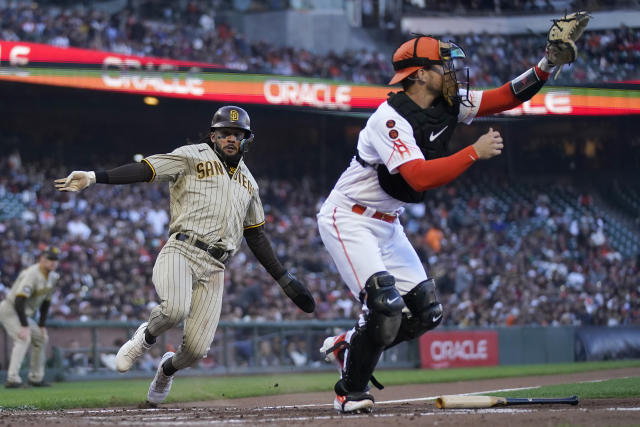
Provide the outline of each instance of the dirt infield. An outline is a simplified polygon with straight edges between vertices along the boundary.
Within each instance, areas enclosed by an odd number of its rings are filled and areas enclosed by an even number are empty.
[[[513,378],[451,383],[389,387],[375,393],[377,403],[373,414],[342,416],[336,414],[331,405],[333,396],[328,393],[312,393],[190,403],[162,405],[158,408],[114,408],[85,410],[0,412],[0,426],[14,427],[31,426],[186,426],[221,425],[324,426],[347,425],[357,427],[387,426],[392,424],[396,427],[421,425],[456,426],[462,425],[499,427],[503,426],[536,427],[566,425],[595,426],[640,426],[640,401],[636,399],[581,400],[580,405],[521,406],[473,410],[438,410],[432,400],[439,395],[483,392],[577,382],[599,381],[608,379],[640,376],[640,368],[621,369],[565,375]]]

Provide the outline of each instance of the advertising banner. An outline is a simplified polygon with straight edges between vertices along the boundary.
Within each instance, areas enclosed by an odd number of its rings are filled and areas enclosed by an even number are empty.
[[[456,367],[489,366],[498,365],[499,359],[498,336],[497,331],[486,330],[488,331],[465,331],[431,332],[422,335],[419,340],[421,367],[425,369],[434,369]]]
[[[358,111],[372,111],[387,98],[389,92],[398,88],[350,83],[302,77],[250,74],[225,70],[221,65],[119,54],[76,48],[63,48],[40,44],[0,40],[0,80],[139,94],[145,96],[172,97],[209,101],[296,107],[323,110]],[[640,114],[640,90],[606,89],[549,86],[521,106],[505,113],[510,116],[529,115],[607,115]]]

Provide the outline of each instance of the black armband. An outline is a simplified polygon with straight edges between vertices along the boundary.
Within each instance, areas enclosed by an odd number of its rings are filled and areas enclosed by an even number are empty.
[[[148,182],[152,180],[153,176],[153,171],[149,164],[145,161],[138,163],[131,163],[112,169],[105,171],[95,171],[96,183],[115,184],[126,184],[140,182]]]
[[[14,304],[14,308],[18,316],[21,326],[25,327],[28,326],[27,316],[26,315],[25,311],[26,297],[24,296],[16,296]]]
[[[545,80],[541,79],[536,72],[535,68],[531,68],[511,81],[510,84],[511,89],[516,98],[523,102],[530,100],[542,87],[545,83]]]
[[[276,280],[280,279],[286,272],[286,270],[277,258],[269,241],[264,230],[264,226],[258,226],[260,227],[251,228],[244,231],[244,236],[249,247],[254,255],[272,277]]]
[[[45,326],[51,302],[50,300],[44,300],[40,307],[40,314],[39,321],[38,323],[40,327],[44,327]]]

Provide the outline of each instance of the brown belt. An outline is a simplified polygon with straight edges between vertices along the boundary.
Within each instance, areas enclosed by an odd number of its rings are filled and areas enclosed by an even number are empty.
[[[391,223],[395,222],[397,215],[388,214],[379,211],[375,211],[375,212],[371,217],[375,219],[381,220],[386,222]],[[352,212],[358,214],[363,215],[367,209],[366,207],[358,204],[352,205]]]

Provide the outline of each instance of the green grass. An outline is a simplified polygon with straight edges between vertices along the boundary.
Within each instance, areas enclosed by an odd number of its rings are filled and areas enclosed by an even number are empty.
[[[577,395],[582,399],[624,398],[635,398],[640,397],[640,377],[634,377],[630,378],[615,379],[599,382],[576,383],[548,386],[527,390],[522,390],[495,394],[496,396],[507,397],[567,397],[573,395]]]
[[[7,409],[32,408],[39,409],[83,408],[134,405],[144,401],[151,378],[151,373],[148,379],[129,379],[55,383],[51,388],[0,389],[0,408]],[[282,374],[251,376],[242,376],[188,377],[188,371],[184,371],[184,376],[177,377],[167,402],[185,402],[268,395],[322,391],[330,392],[337,378],[337,373]],[[640,359],[630,361],[596,362],[540,365],[506,366],[437,370],[384,370],[376,373],[376,377],[385,385],[448,382],[511,377],[551,375],[631,367],[640,367]],[[630,393],[623,396],[639,396],[638,388],[623,381],[624,387],[620,386],[620,393]],[[589,383],[584,385],[584,390],[599,388],[598,383]],[[583,385],[570,385],[572,391]],[[605,393],[602,397],[608,397],[614,390]],[[552,390],[552,394],[559,393],[559,390]],[[568,394],[580,394],[575,390]],[[540,389],[536,389],[535,392],[538,397]]]

